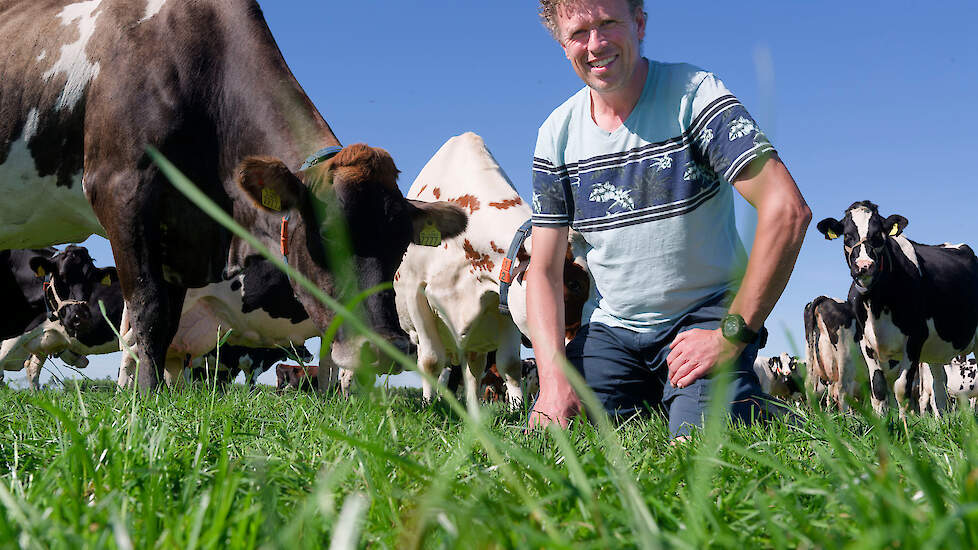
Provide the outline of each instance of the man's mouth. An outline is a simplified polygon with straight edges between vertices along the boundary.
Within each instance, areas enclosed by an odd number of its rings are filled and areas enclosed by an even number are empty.
[[[591,68],[595,68],[599,69],[604,68],[611,64],[615,60],[617,59],[617,56],[610,56],[587,62]]]

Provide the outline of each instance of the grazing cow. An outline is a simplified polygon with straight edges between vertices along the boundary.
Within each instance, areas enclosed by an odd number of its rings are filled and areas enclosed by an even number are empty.
[[[519,343],[520,333],[514,320],[525,307],[524,300],[510,293],[512,316],[499,311],[500,273],[508,247],[522,224],[530,218],[530,211],[479,136],[468,133],[449,139],[424,167],[408,192],[410,198],[446,200],[466,209],[469,215],[469,227],[455,239],[443,241],[439,247],[410,246],[394,280],[395,294],[401,325],[418,345],[418,367],[435,378],[447,364],[460,364],[465,385],[467,402],[472,405],[478,402],[478,385],[485,367],[487,352],[497,350],[497,369],[504,379],[510,407],[516,408],[521,404]],[[433,388],[427,379],[422,382],[424,399],[433,398]],[[515,280],[511,292],[522,283]]]
[[[853,350],[858,348],[860,337],[859,326],[855,315],[847,302],[820,295],[804,307],[804,324],[806,343],[807,384],[809,391],[821,399],[824,393],[827,402],[834,403],[842,413],[849,409],[846,398],[855,398],[860,391],[856,375],[856,367],[852,357]]]
[[[0,59],[0,238],[0,249],[36,247],[82,240],[95,233],[107,236],[112,246],[130,328],[124,337],[138,359],[137,383],[142,390],[155,388],[163,373],[166,352],[179,323],[187,290],[222,280],[222,273],[236,274],[255,253],[171,186],[145,149],[152,145],[226,212],[270,249],[288,245],[288,263],[331,295],[345,302],[362,290],[390,281],[407,246],[429,222],[446,238],[463,231],[466,217],[456,206],[406,201],[396,186],[397,169],[387,152],[362,145],[348,146],[327,161],[324,146],[339,146],[339,141],[290,72],[254,0],[180,2],[113,0],[10,0],[0,4],[0,40],[5,52]],[[392,290],[372,294],[360,306],[367,324],[398,349],[410,352],[410,340],[397,324]],[[341,329],[331,350],[331,360],[341,366],[356,367],[365,338]],[[325,330],[335,314],[294,281],[294,292],[319,330]],[[133,373],[135,361],[124,353],[122,370]]]
[[[872,405],[879,414],[885,412],[887,396],[887,378],[883,366],[895,361],[893,390],[901,417],[905,416],[907,397],[922,362],[940,369],[955,356],[971,352],[975,347],[978,328],[978,259],[968,245],[923,245],[907,239],[903,234],[908,220],[901,215],[881,216],[876,205],[868,201],[853,203],[846,211],[842,222],[829,217],[819,222],[818,229],[828,240],[843,236],[845,256],[853,281],[848,298],[861,329],[860,347],[869,369]]]
[[[314,365],[290,365],[281,363],[276,366],[277,385],[276,386],[277,391],[282,392],[289,389],[312,391],[319,386],[318,378],[319,372],[319,367]]]
[[[222,354],[227,346],[250,348],[304,348],[303,343],[310,338],[321,334],[295,296],[287,276],[263,258],[252,258],[239,273],[227,280],[188,291],[178,329],[168,349],[166,359],[166,380],[171,384],[182,380],[180,373],[187,357],[198,358],[213,350],[217,342],[226,336]],[[128,373],[121,373],[120,385],[128,384]],[[324,381],[328,386],[329,378],[324,376]],[[337,379],[333,371],[333,383]]]
[[[957,399],[968,399],[971,409],[974,409],[978,400],[978,366],[975,358],[968,358],[964,356],[959,356],[952,359],[944,368],[946,376],[946,386],[949,397]]]
[[[303,345],[297,346],[293,349],[277,348],[255,348],[231,345],[222,345],[219,350],[213,350],[202,357],[194,358],[190,363],[190,380],[206,380],[210,377],[215,378],[220,383],[231,383],[240,371],[245,373],[245,381],[251,388],[255,386],[257,377],[281,360],[299,358],[303,364],[312,361],[313,357]]]
[[[0,251],[0,277],[4,282],[2,298],[8,314],[0,348],[0,378],[3,370],[20,370],[26,367],[28,380],[32,388],[38,388],[40,369],[47,357],[58,356],[68,364],[81,368],[88,365],[87,355],[119,351],[118,341],[99,309],[99,302],[104,303],[108,317],[117,326],[122,313],[122,299],[115,268],[96,268],[86,248],[69,245],[62,253],[54,249]]]
[[[786,400],[797,394],[802,394],[801,377],[798,371],[798,363],[796,358],[786,353],[782,353],[778,356],[772,357],[766,357],[758,356],[753,364],[753,368],[759,379],[764,392],[772,396]]]

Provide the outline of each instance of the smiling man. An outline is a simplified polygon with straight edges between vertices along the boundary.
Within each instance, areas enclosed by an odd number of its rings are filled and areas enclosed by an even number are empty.
[[[764,322],[787,283],[812,213],[773,147],[745,109],[716,76],[691,65],[653,62],[640,55],[647,19],[642,0],[540,0],[541,18],[586,86],[555,110],[540,128],[533,163],[533,253],[527,276],[528,314],[540,380],[540,394],[530,418],[531,425],[564,424],[579,412],[581,402],[559,367],[565,353],[562,326],[562,261],[570,225],[582,233],[587,243],[586,259],[595,284],[583,314],[586,325],[566,347],[566,357],[581,373],[611,415],[626,416],[658,408],[668,416],[672,436],[684,436],[701,422],[718,365],[733,364],[730,415],[748,423],[763,413],[765,399],[751,365],[765,338]],[[749,260],[735,228],[733,188],[758,210],[758,224]]]

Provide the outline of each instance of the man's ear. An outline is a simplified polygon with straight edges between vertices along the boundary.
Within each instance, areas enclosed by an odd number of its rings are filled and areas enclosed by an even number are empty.
[[[236,171],[238,183],[255,205],[264,210],[272,212],[285,212],[295,209],[305,200],[307,191],[305,187],[297,177],[288,169],[282,161],[271,157],[262,157],[254,156],[247,158],[240,163]]]
[[[908,220],[904,217],[900,215],[890,215],[883,223],[884,232],[890,236],[896,236],[900,235],[908,224]]]
[[[413,218],[413,229],[412,242],[416,244],[426,244],[432,247],[429,233],[434,230],[438,232],[438,240],[454,237],[460,234],[466,229],[468,218],[464,211],[455,205],[448,202],[430,202],[408,199],[409,203],[414,207]]]
[[[834,218],[825,218],[817,224],[818,231],[822,233],[828,241],[838,238],[843,232],[843,224]]]
[[[29,259],[29,266],[38,278],[43,278],[56,272],[57,268],[56,264],[43,256],[35,256]]]
[[[114,283],[118,281],[118,275],[117,271],[115,267],[109,267],[100,269],[98,273],[99,277],[99,281],[101,285],[106,286],[110,286]]]

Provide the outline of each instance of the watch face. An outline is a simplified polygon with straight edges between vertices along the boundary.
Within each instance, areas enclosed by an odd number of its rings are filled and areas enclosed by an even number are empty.
[[[736,337],[740,329],[740,325],[739,320],[736,316],[727,316],[723,321],[722,332],[725,337]]]

